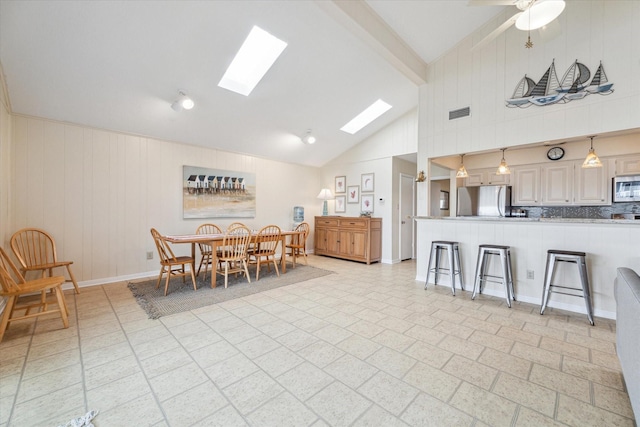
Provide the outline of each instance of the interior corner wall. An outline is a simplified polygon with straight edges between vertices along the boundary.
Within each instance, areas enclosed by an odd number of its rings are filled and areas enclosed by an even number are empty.
[[[640,40],[640,2],[613,0],[567,1],[565,11],[556,19],[561,29],[558,35],[546,41],[536,32],[532,32],[533,49],[525,49],[526,33],[512,27],[483,48],[471,52],[471,47],[507,18],[513,10],[506,11],[465,39],[428,67],[428,83],[421,93],[421,137],[420,157],[428,158],[550,141],[636,128],[640,127],[640,43],[630,42]],[[531,105],[527,108],[508,108],[505,101],[513,96],[515,87],[525,74],[538,82],[554,60],[558,80],[562,81],[565,71],[577,60],[586,65],[593,76],[601,61],[614,91],[608,95],[594,94],[573,101],[543,106]],[[471,116],[449,120],[448,111],[470,106]]]
[[[11,176],[10,172],[11,168],[11,118],[8,106],[8,101],[4,95],[3,87],[0,86],[1,95],[0,104],[0,245],[6,249],[10,236],[10,230],[9,226],[10,222],[10,202]],[[0,84],[2,84],[2,76],[0,76]],[[0,75],[2,73],[0,66]]]
[[[40,118],[12,115],[10,175],[11,196],[8,225],[1,228],[12,232],[23,227],[42,227],[54,235],[60,259],[74,260],[74,274],[80,282],[101,282],[158,272],[158,256],[149,231],[152,226],[164,234],[191,234],[201,223],[212,222],[224,228],[231,222],[239,220],[256,229],[268,224],[275,224],[286,230],[293,227],[293,206],[305,207],[305,220],[312,222],[314,215],[320,214],[321,208],[316,197],[320,180],[319,169],[263,159],[245,155],[53,121]],[[257,182],[256,218],[239,218],[183,219],[182,176],[184,165],[255,173]],[[190,254],[190,245],[173,245],[178,255]],[[7,176],[3,166],[1,177],[2,189],[6,187]],[[146,252],[154,252],[154,260],[146,260]],[[2,154],[6,150],[3,127]],[[5,247],[8,239],[6,234],[2,242]],[[312,238],[307,244],[313,247]]]
[[[374,194],[374,210],[372,216],[382,218],[382,263],[397,263],[399,255],[397,245],[398,225],[394,218],[394,209],[398,203],[398,180],[394,171],[394,156],[402,155],[417,152],[417,139],[418,117],[417,110],[412,110],[400,118],[321,168],[321,187],[316,188],[316,195],[321,188],[329,188],[335,192],[335,176],[346,176],[346,186],[361,186],[361,174],[374,173],[374,192],[365,194]],[[335,213],[335,201],[329,201],[329,215],[359,216],[361,209],[360,203],[346,204],[346,213]],[[415,175],[415,164],[411,169],[411,174]],[[385,202],[380,202],[381,197]]]

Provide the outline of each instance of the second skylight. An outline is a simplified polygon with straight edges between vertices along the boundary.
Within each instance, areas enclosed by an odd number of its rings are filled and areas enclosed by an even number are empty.
[[[340,129],[341,130],[350,134],[354,134],[366,126],[390,109],[393,107],[380,99],[379,99]]]
[[[218,84],[218,86],[246,96],[248,96],[281,54],[288,44],[258,27],[254,26],[222,78]]]

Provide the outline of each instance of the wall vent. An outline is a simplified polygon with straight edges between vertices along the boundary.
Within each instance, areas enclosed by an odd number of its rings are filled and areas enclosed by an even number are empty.
[[[449,114],[449,120],[452,120],[464,117],[470,116],[470,107],[467,107],[459,109],[450,111]]]

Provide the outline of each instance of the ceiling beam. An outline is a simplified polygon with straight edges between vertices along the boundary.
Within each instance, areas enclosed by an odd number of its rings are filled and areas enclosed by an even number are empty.
[[[393,66],[418,86],[426,83],[427,65],[416,52],[412,50],[402,38],[386,24],[374,10],[363,0],[315,0],[316,4],[341,24],[370,46]]]

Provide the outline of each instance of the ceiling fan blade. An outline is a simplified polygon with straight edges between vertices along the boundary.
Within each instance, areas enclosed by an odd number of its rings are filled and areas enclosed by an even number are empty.
[[[513,25],[517,19],[524,12],[518,12],[486,36],[472,47],[471,51],[479,50],[487,44],[492,41],[501,34]]]
[[[516,0],[468,0],[467,6],[511,6],[516,4]]]

